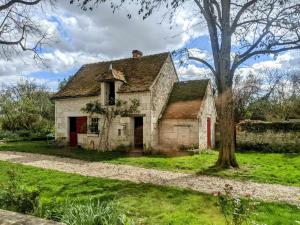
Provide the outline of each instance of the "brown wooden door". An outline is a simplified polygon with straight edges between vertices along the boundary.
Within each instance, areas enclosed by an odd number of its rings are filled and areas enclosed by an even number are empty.
[[[137,148],[142,149],[143,147],[143,117],[135,117],[134,120],[134,147]]]

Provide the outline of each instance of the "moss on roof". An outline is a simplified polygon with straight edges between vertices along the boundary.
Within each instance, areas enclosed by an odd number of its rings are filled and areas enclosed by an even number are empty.
[[[192,80],[190,81],[183,81],[175,83],[172,90],[167,106],[163,114],[162,119],[196,119],[199,111],[202,104],[202,101],[205,95],[209,81],[210,80]]]
[[[54,99],[76,97],[95,96],[100,94],[100,83],[99,78],[105,74],[109,69],[112,63],[112,68],[124,74],[126,82],[120,88],[119,92],[131,92],[148,91],[151,85],[159,73],[161,68],[170,54],[166,52],[167,53],[162,53],[153,55],[145,56],[138,58],[129,58],[111,61],[101,62],[83,65],[70,81],[69,81],[65,87],[55,94],[53,96]]]
[[[197,80],[183,81],[175,83],[169,100],[169,104],[180,101],[186,101],[200,99],[202,100],[206,92],[207,86],[210,80],[206,79],[204,80]]]

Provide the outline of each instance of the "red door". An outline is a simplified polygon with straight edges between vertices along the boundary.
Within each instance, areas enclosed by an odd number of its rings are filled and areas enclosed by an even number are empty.
[[[87,117],[71,117],[69,118],[70,126],[70,146],[73,147],[77,146],[78,144],[78,133],[86,133],[87,131]]]
[[[209,116],[207,119],[207,148],[211,148],[211,119]]]

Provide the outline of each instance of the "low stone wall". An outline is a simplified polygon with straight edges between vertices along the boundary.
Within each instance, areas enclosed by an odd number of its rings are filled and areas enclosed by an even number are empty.
[[[64,225],[61,223],[59,223],[31,216],[18,213],[9,211],[3,210],[0,209],[0,224],[3,225]]]
[[[247,121],[248,122],[243,122],[237,125],[237,131],[236,135],[237,141],[237,147],[241,150],[255,150],[267,152],[300,152],[300,136],[299,123],[276,122],[276,123],[259,122],[255,122]]]

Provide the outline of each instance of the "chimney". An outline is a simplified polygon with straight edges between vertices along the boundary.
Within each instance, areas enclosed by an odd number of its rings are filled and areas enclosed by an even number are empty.
[[[143,53],[141,51],[137,50],[133,50],[132,53],[132,57],[135,58],[139,58],[143,56]]]

